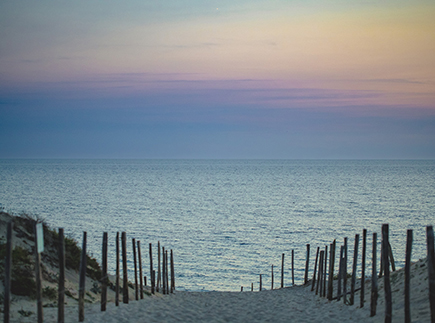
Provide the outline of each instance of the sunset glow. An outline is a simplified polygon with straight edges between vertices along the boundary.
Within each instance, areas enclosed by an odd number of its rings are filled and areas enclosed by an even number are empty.
[[[197,1],[177,2],[164,0],[161,5],[146,1],[129,1],[123,5],[114,1],[89,3],[83,0],[71,3],[19,1],[7,1],[0,3],[0,102],[0,157],[77,157],[199,158],[435,158],[435,5],[430,1],[394,1],[354,3],[339,1],[218,2],[219,6]],[[74,154],[61,147],[74,143]],[[114,145],[103,144],[105,138]],[[248,150],[246,141],[254,143]],[[358,152],[354,146],[366,147]],[[128,141],[130,150],[122,144]],[[89,139],[82,143],[82,136]]]

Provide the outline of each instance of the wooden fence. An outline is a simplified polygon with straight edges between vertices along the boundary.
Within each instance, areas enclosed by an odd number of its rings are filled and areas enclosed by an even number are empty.
[[[160,246],[160,242],[158,242],[158,282],[155,281],[155,271],[153,267],[152,250],[152,243],[149,244],[151,294],[160,291],[164,294],[174,293],[175,287],[174,256],[172,248],[170,251]],[[12,258],[12,240],[13,220],[7,225],[7,235],[5,269],[4,314],[4,323],[10,323],[11,278]],[[58,251],[59,265],[58,298],[58,322],[64,322],[65,278],[65,247],[64,232],[63,228],[59,228],[59,247]],[[135,300],[144,299],[144,281],[146,283],[146,276],[143,276],[142,260],[141,253],[140,242],[132,237],[132,245],[134,269],[134,296]],[[84,309],[85,299],[85,287],[87,264],[86,265],[87,232],[83,232],[82,250],[80,260],[78,295],[78,322],[84,321],[85,315]],[[37,319],[38,323],[43,322],[43,307],[42,300],[40,247],[41,239],[38,239],[38,231],[37,226],[40,224],[36,222],[34,228],[35,252],[36,289],[37,307]],[[101,284],[101,311],[106,311],[107,297],[107,290],[109,283],[107,271],[108,249],[108,234],[104,231],[102,241],[102,259],[101,263],[102,275],[100,282]],[[122,273],[123,280],[122,289],[122,301],[127,304],[129,303],[127,256],[127,237],[126,232],[121,232]],[[116,235],[116,262],[115,285],[115,305],[119,307],[119,301],[121,288],[120,283],[120,278],[119,231]]]
[[[324,248],[317,247],[312,279],[309,280],[310,243],[306,245],[306,254],[304,278],[304,284],[311,284],[311,290],[321,297],[325,297],[330,301],[342,301],[348,305],[354,305],[355,293],[360,292],[360,307],[364,306],[364,294],[367,247],[367,230],[364,228],[362,236],[361,275],[361,286],[358,290],[356,286],[360,235],[355,234],[352,271],[349,290],[348,285],[347,263],[348,237],[344,238],[340,249],[338,265],[338,273],[335,279],[334,273],[336,257],[336,239]],[[377,233],[373,232],[371,283],[370,316],[376,315],[378,295],[378,278],[383,278],[385,299],[385,322],[392,322],[392,300],[390,280],[390,267],[395,272],[395,264],[391,246],[389,242],[389,225],[385,223],[382,227],[382,238],[380,260],[380,269],[377,273]],[[172,248],[169,252],[157,242],[157,276],[154,268],[152,244],[149,243],[150,280],[151,293],[160,292],[164,294],[172,293],[175,289],[174,258]],[[431,321],[435,323],[435,263],[433,226],[426,226],[429,293],[431,316]],[[12,261],[12,235],[13,225],[11,221],[7,227],[6,257],[5,262],[4,323],[10,323],[10,289]],[[146,282],[146,276],[143,276],[140,242],[132,237],[132,246],[134,261],[134,296],[135,300],[143,299]],[[64,232],[60,227],[59,232],[59,276],[58,299],[58,322],[64,322],[65,272],[65,255]],[[410,272],[413,235],[412,230],[407,230],[407,237],[404,276],[405,291],[404,295],[405,303],[405,322],[411,322],[410,289]],[[84,320],[84,300],[85,290],[87,233],[83,232],[82,252],[79,272],[78,305],[78,318],[80,322]],[[103,232],[102,246],[101,311],[106,311],[108,281],[107,268],[108,251],[107,253],[108,233]],[[38,246],[37,222],[34,229],[35,241],[35,251],[38,322],[43,322],[43,312],[41,287],[40,252]],[[127,256],[127,237],[126,232],[121,232],[122,269],[123,273],[122,298],[124,303],[129,303]],[[116,240],[115,306],[119,306],[120,288],[120,264],[119,231]],[[280,287],[284,288],[284,265],[285,253],[281,258],[281,282]],[[294,250],[291,250],[291,268],[292,286],[294,283]],[[259,274],[259,290],[263,290],[263,275]],[[272,264],[271,283],[271,288],[274,288],[274,273]],[[334,280],[337,280],[337,290],[334,297]],[[251,292],[255,285],[251,282]],[[329,249],[329,266],[327,266],[328,256]]]
[[[344,238],[340,250],[338,262],[338,274],[334,277],[334,272],[336,256],[336,239],[323,250],[317,246],[312,279],[308,279],[309,272],[310,244],[307,244],[304,277],[304,285],[311,284],[311,290],[321,297],[325,297],[330,301],[342,301],[347,305],[354,305],[356,292],[360,292],[360,308],[364,307],[365,299],[364,300],[366,273],[367,238],[367,230],[364,229],[362,235],[362,244],[360,288],[356,288],[360,234],[355,235],[350,288],[348,286],[348,280],[349,276],[347,272],[348,264],[348,237]],[[373,232],[371,284],[370,316],[376,316],[378,296],[378,279],[382,277],[384,284],[385,310],[385,322],[392,322],[392,295],[390,279],[390,270],[395,271],[395,263],[389,239],[389,225],[383,223],[379,273],[377,269],[377,233]],[[429,290],[429,299],[431,315],[431,322],[435,322],[435,270],[434,239],[433,226],[426,226],[427,255]],[[406,248],[404,274],[404,305],[405,322],[411,322],[410,288],[412,243],[413,231],[407,230]],[[294,250],[292,250],[292,262],[291,266],[292,280],[294,286]],[[281,289],[284,285],[284,254],[282,254],[282,274]],[[263,277],[260,273],[260,292],[262,289]],[[334,280],[337,280],[337,290],[334,292]],[[329,266],[327,266],[328,256],[329,247]]]

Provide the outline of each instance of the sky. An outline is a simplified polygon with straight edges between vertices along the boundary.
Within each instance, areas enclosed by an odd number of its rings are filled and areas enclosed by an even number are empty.
[[[66,1],[0,0],[0,158],[165,158],[358,159],[435,159],[435,2],[431,0],[373,0],[360,1],[338,0],[243,0],[239,1],[177,0],[148,1],[82,0]]]

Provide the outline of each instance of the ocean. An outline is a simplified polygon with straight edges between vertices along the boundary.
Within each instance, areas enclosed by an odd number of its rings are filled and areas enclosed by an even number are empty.
[[[381,227],[384,222],[390,224],[390,239],[397,267],[404,266],[407,229],[414,229],[413,261],[426,257],[426,225],[434,225],[435,187],[435,160],[18,160],[2,159],[0,163],[0,207],[15,214],[25,213],[41,217],[53,228],[63,227],[67,235],[81,242],[83,230],[88,234],[88,251],[100,262],[103,231],[109,234],[109,272],[115,273],[115,233],[125,231],[129,240],[127,244],[129,255],[129,280],[134,281],[131,237],[141,241],[144,275],[149,276],[148,244],[152,242],[154,258],[157,252],[157,241],[166,248],[174,251],[176,284],[178,289],[194,291],[202,290],[239,291],[241,286],[258,288],[259,274],[263,274],[263,287],[270,288],[271,264],[275,269],[275,282],[280,281],[281,255],[285,253],[285,286],[291,285],[291,249],[295,252],[295,283],[300,284],[303,280],[307,243],[311,245],[311,270],[314,262],[316,248],[328,245],[336,238],[339,246],[345,237],[349,237],[349,260],[353,257],[354,236],[367,228],[367,263],[369,268],[371,254],[372,232],[378,232],[378,258],[380,247]]]

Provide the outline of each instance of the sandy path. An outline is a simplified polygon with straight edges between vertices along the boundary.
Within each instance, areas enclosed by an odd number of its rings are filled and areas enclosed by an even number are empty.
[[[143,300],[137,301],[132,301],[128,304],[121,304],[118,308],[112,303],[108,304],[106,312],[101,312],[98,304],[88,305],[85,312],[85,322],[101,323],[106,322],[127,322],[131,323],[138,322],[338,322],[383,322],[382,316],[370,319],[368,309],[357,310],[355,306],[347,306],[340,302],[330,302],[320,298],[310,291],[310,287],[297,286],[271,291],[253,292],[177,292],[171,295],[147,297]],[[67,307],[66,312],[66,322],[77,322],[77,307]],[[46,309],[44,316],[48,322],[57,320],[55,309]]]
[[[341,303],[330,304],[325,299],[320,299],[303,287],[295,287],[278,290],[257,292],[179,292],[173,295],[149,298],[143,301],[133,302],[127,305],[122,304],[118,309],[111,303],[106,313],[88,311],[85,322],[292,322],[337,322],[366,321],[367,317],[366,313],[362,311],[355,311],[355,307],[345,306]]]

